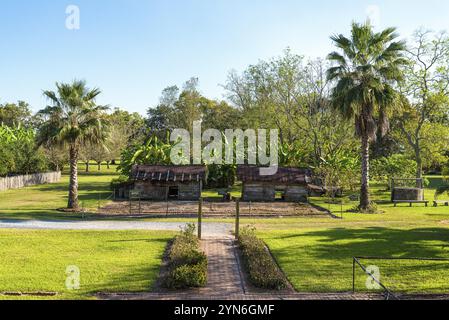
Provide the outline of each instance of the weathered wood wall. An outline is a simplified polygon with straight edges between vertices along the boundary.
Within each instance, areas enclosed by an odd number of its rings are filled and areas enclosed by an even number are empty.
[[[243,186],[243,201],[265,201],[270,202],[275,201],[276,193],[275,186],[267,184],[261,183],[245,183]]]
[[[178,200],[185,201],[194,201],[198,200],[201,196],[202,188],[202,182],[187,182],[183,183],[179,182],[157,182],[137,181],[134,186],[134,190],[140,193],[142,200],[163,201],[167,200],[167,193],[169,187],[178,187]]]
[[[284,196],[285,196],[285,201],[290,202],[307,202],[308,194],[306,187],[300,186],[290,186],[286,188]]]
[[[307,202],[308,192],[306,186],[296,186],[276,185],[268,183],[255,183],[244,183],[243,188],[243,201],[266,202],[272,202],[276,200],[276,191],[282,191],[284,196],[284,200],[288,202]]]
[[[0,176],[0,191],[4,191],[12,189],[18,189],[22,188],[36,185],[52,183],[56,183],[60,181],[61,177],[61,172],[49,172],[47,173],[42,173],[27,175],[16,176],[1,178]]]

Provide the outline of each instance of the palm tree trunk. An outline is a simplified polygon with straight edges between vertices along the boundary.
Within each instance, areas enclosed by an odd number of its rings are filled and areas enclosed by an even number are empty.
[[[71,146],[70,149],[70,177],[69,190],[68,209],[72,209],[77,210],[79,209],[78,196],[78,166],[77,168],[78,160],[78,154],[79,156],[78,148],[75,146]]]
[[[369,149],[370,145],[368,136],[365,133],[362,138],[362,148],[361,152],[362,160],[362,175],[361,188],[360,209],[365,210],[369,209],[371,203],[370,199],[369,186]]]

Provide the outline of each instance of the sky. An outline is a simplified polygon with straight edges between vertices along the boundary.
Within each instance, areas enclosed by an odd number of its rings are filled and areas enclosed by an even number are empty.
[[[260,60],[278,56],[288,47],[295,53],[311,58],[324,57],[333,50],[330,35],[337,33],[348,33],[352,21],[364,21],[369,17],[378,29],[395,25],[402,37],[407,38],[419,27],[437,30],[449,30],[449,0],[370,0],[317,0],[313,1],[297,0],[77,0],[0,0],[0,103],[22,100],[28,102],[34,111],[42,109],[47,103],[42,94],[43,90],[54,90],[56,82],[69,82],[75,79],[85,79],[90,87],[99,87],[103,92],[97,102],[144,114],[148,108],[156,106],[162,90],[168,86],[181,85],[191,77],[198,77],[202,94],[212,99],[224,99],[224,91],[222,86],[231,70],[241,71]],[[76,12],[72,6],[79,9],[79,26]]]

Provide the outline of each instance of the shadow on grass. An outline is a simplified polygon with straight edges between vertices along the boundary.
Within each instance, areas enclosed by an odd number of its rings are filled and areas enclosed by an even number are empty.
[[[438,257],[442,252],[434,245],[429,245],[428,241],[444,242],[447,246],[449,243],[449,229],[445,228],[421,228],[408,230],[381,228],[383,227],[373,227],[369,228],[357,229],[334,228],[326,230],[315,231],[297,235],[274,237],[279,240],[296,239],[315,237],[317,244],[313,250],[315,258],[330,258],[329,253],[336,258],[348,257],[373,255],[380,256],[411,257],[415,256],[422,257]],[[449,257],[449,249],[445,254]]]
[[[449,258],[449,228],[419,228],[407,230],[393,229],[378,227],[354,229],[337,228],[294,234],[275,234],[265,237],[273,254],[284,270],[295,285],[296,290],[310,290],[316,292],[351,290],[352,268],[353,257],[360,256],[416,258]],[[424,265],[415,261],[409,262],[395,261],[387,264],[387,271],[400,283],[407,283],[409,274],[414,284],[420,286],[420,291],[438,284],[440,291],[443,286],[440,282],[441,275],[432,275],[437,269],[434,262]],[[387,263],[384,261],[375,260],[374,264]],[[446,276],[449,276],[449,268],[446,268]],[[449,289],[449,285],[445,285],[443,289]],[[365,261],[369,265],[374,261]],[[424,274],[426,278],[419,278]],[[407,290],[402,286],[401,290]]]

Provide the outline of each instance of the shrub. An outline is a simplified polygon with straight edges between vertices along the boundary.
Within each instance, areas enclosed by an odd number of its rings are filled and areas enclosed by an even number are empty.
[[[171,270],[167,281],[167,285],[169,288],[178,289],[188,288],[203,287],[207,284],[207,259],[203,259],[200,263],[189,265],[182,265],[175,268]]]
[[[287,281],[266,247],[264,242],[257,237],[254,229],[244,228],[239,237],[239,242],[242,252],[245,266],[249,275],[249,279],[254,286],[261,288],[268,289],[281,290],[287,287]]]
[[[208,264],[206,255],[200,251],[198,238],[194,235],[196,228],[194,224],[188,224],[184,230],[175,238],[172,245],[168,256],[169,262],[168,266],[169,270],[165,283],[168,288],[179,289],[205,286],[207,282],[207,268]]]

